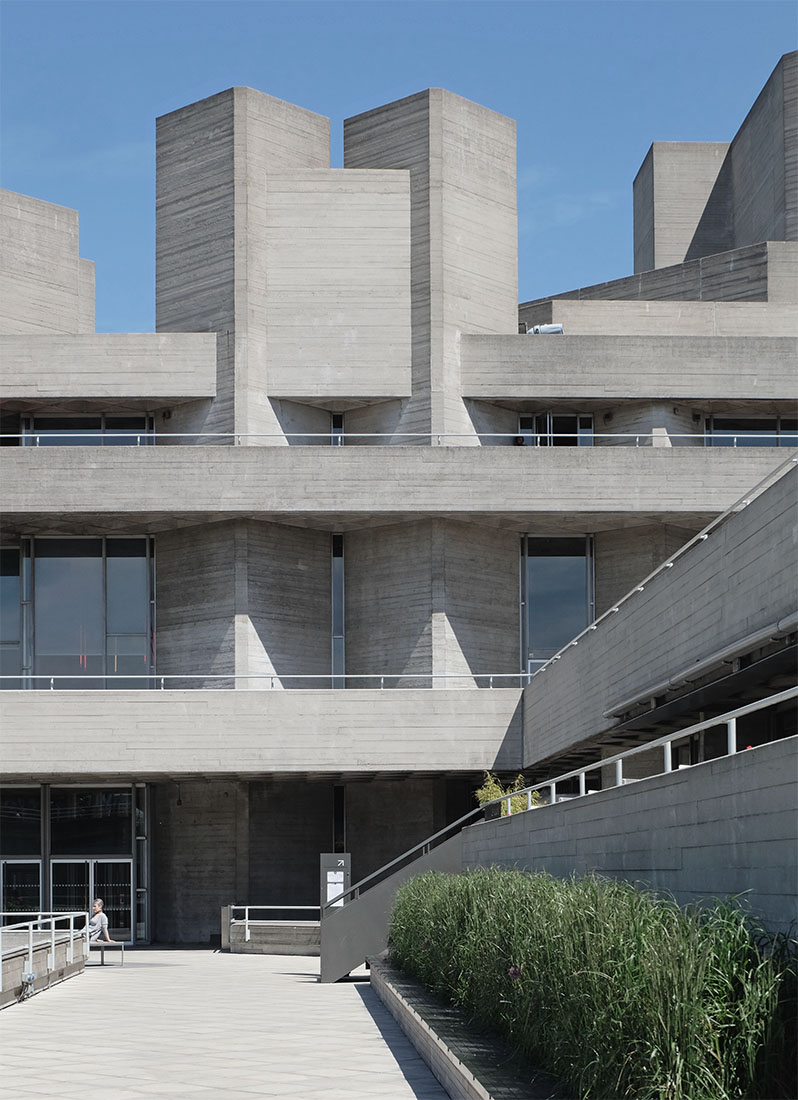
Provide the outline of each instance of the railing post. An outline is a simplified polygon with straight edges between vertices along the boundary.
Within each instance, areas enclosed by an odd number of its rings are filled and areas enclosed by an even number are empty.
[[[512,800],[511,796],[508,796],[505,801],[506,801],[506,816],[512,816]]]
[[[55,927],[56,919],[54,916],[50,918],[51,928],[51,950],[47,961],[48,973],[55,969]]]
[[[54,690],[54,679],[52,676],[50,679],[50,690]]]
[[[33,922],[29,922],[28,929],[28,972],[33,973]]]
[[[663,754],[664,760],[663,764],[665,773],[670,773],[672,770],[672,741],[667,741],[663,746]]]
[[[586,793],[586,774],[583,770],[579,775],[579,795],[583,797]]]
[[[615,762],[615,786],[619,786],[623,785],[623,760],[620,759]]]
[[[245,909],[245,942],[250,942],[249,912],[249,908],[248,905]]]
[[[384,676],[380,675],[380,690],[384,690]]]
[[[165,683],[165,678],[161,676],[160,681],[160,689],[164,691]]]
[[[736,718],[732,718],[727,721],[727,751],[729,755],[735,755],[737,750]]]
[[[70,965],[74,960],[74,914],[70,914],[69,919],[69,941],[67,951],[67,961]]]
[[[550,804],[553,805],[556,803],[556,783],[549,784],[550,800]]]
[[[527,792],[527,810],[532,810],[532,791],[530,788]]]

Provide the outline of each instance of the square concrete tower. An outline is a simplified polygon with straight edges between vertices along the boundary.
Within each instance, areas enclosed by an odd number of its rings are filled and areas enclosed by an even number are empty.
[[[344,124],[345,168],[409,169],[411,192],[411,232],[413,363],[413,398],[402,410],[402,427],[404,431],[473,432],[460,393],[459,338],[461,333],[506,334],[517,332],[517,264],[516,141],[514,121],[445,90],[433,88],[349,119]]]
[[[249,88],[237,86],[157,119],[156,260],[156,326],[159,331],[212,331],[218,334],[217,400],[184,426],[185,430],[263,432],[280,430],[265,395],[267,390],[266,242],[269,232],[267,209],[267,174],[329,168],[329,119]]]
[[[634,272],[638,272],[679,264],[683,262],[729,149],[729,142],[655,142],[651,146],[633,183],[634,221]]]

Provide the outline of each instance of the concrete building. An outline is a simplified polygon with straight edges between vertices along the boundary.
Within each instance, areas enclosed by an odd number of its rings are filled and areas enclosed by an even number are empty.
[[[790,482],[775,475],[796,445],[795,366],[798,341],[796,206],[796,54],[784,56],[731,144],[652,146],[635,183],[635,273],[629,278],[518,306],[514,122],[442,89],[431,89],[346,121],[344,169],[329,168],[329,120],[249,88],[233,88],[157,120],[157,333],[95,335],[92,265],[79,257],[77,213],[24,196],[2,193],[2,407],[3,909],[83,907],[93,893],[105,896],[114,936],[131,941],[207,941],[217,935],[220,905],[318,905],[319,852],[350,852],[356,880],[468,810],[484,769],[544,777],[587,753],[602,754],[777,689],[793,669],[796,633]],[[775,486],[752,506],[729,558],[690,556],[657,591],[555,665],[550,658],[753,486],[770,477]],[[745,734],[767,741],[791,732],[787,714]],[[527,332],[544,323],[563,324],[562,336]],[[698,662],[698,682],[676,673]]]

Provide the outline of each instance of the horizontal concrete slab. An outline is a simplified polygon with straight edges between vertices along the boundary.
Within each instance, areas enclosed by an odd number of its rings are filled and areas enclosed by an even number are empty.
[[[14,401],[46,399],[133,398],[156,398],[170,400],[214,397],[216,393],[216,335],[207,333],[132,334],[48,335],[26,335],[0,336],[0,399]]]
[[[526,529],[533,523],[552,523],[558,532],[568,525],[581,531],[663,520],[693,526],[724,510],[788,456],[784,450],[748,448],[526,448],[386,447],[364,448],[178,446],[146,448],[2,448],[0,463],[6,530],[34,533],[58,526],[58,530],[163,530],[182,525],[245,517],[334,530],[427,517],[450,517]]]
[[[276,690],[74,691],[9,691],[0,693],[0,712],[3,735],[3,770],[5,779],[60,777],[135,776],[140,780],[171,776],[261,776],[274,773],[447,772],[521,767],[520,689],[489,690]]]
[[[795,362],[798,355],[798,341],[795,337],[663,336],[562,335],[511,335],[505,336],[465,335],[461,338],[462,394],[466,397],[487,399],[628,398],[675,399],[788,399],[796,396]]]
[[[604,301],[553,299],[538,306],[539,319],[535,323],[561,323],[566,335],[594,335],[664,337],[682,336],[717,337],[794,337],[798,332],[798,305],[783,303],[716,302]]]

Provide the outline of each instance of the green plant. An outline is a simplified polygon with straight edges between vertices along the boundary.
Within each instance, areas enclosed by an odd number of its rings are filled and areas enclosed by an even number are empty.
[[[504,787],[498,777],[493,773],[488,771],[484,773],[482,786],[475,791],[475,798],[480,805],[507,796],[524,789],[527,785],[523,774],[519,774],[513,782]],[[517,795],[511,799],[511,809],[513,814],[520,812],[528,808],[527,794]],[[542,799],[539,791],[531,791],[531,802],[533,806],[541,804]],[[507,816],[507,808],[506,803],[501,803],[501,816]]]
[[[452,876],[430,873],[407,883],[398,891],[390,938],[392,961],[442,996],[463,1007],[475,1022],[501,1031],[531,1061],[562,1078],[571,1096],[609,1100],[720,1100],[795,1097],[791,1029],[794,1019],[796,978],[794,942],[757,942],[739,905],[724,903],[685,910],[628,884],[595,876],[561,881],[546,875],[491,869]]]

